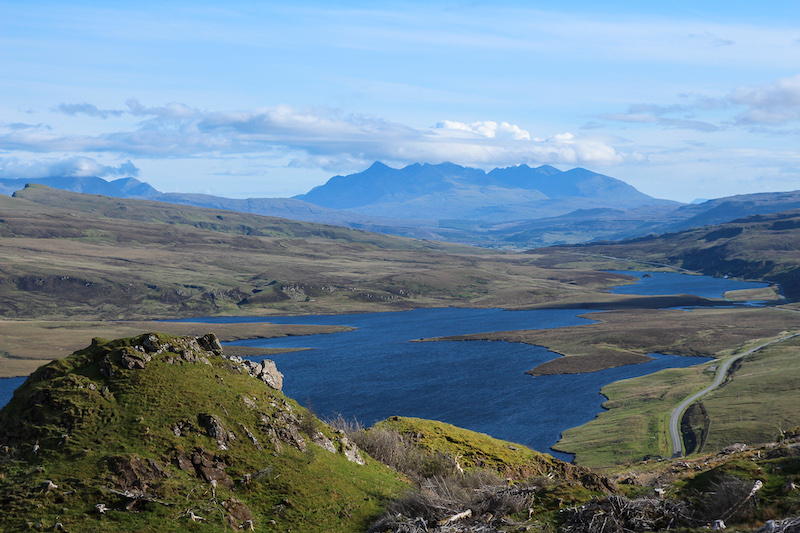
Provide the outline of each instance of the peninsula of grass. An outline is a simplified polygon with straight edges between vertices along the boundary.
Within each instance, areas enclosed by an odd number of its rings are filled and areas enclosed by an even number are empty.
[[[711,362],[688,368],[662,370],[656,373],[613,383],[602,388],[601,392],[608,400],[602,404],[606,410],[598,414],[595,419],[584,425],[566,430],[553,448],[559,451],[575,454],[574,464],[602,471],[608,470],[619,471],[634,463],[648,459],[661,459],[672,455],[668,432],[669,413],[682,400],[711,383],[715,374],[710,369],[716,363]]]
[[[424,339],[431,341],[501,340],[543,346],[563,356],[544,363],[529,371],[531,375],[565,374],[589,372],[648,361],[650,353],[661,353],[673,355],[713,357],[728,350],[735,350],[754,340],[778,336],[781,332],[800,330],[800,314],[776,308],[714,308],[686,310],[663,309],[619,310],[583,315],[597,321],[591,324],[552,329],[493,332]]]

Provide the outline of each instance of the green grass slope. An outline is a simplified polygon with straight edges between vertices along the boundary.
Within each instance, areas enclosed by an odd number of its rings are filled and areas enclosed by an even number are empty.
[[[786,442],[739,453],[636,466],[616,484],[586,468],[567,464],[518,445],[435,421],[395,416],[368,429],[326,425],[279,391],[282,377],[274,367],[224,357],[215,336],[177,337],[161,334],[147,334],[113,341],[95,339],[90,347],[36,370],[0,414],[0,530],[109,531],[190,531],[417,532],[582,531],[598,512],[613,521],[629,520],[616,514],[647,507],[647,521],[633,521],[625,530],[644,531],[648,523],[699,528],[721,516],[745,530],[755,530],[769,519],[800,513],[797,491],[790,488],[800,481],[796,434],[785,433]],[[764,491],[755,500],[747,495],[756,479],[764,483]],[[655,499],[656,487],[666,493],[666,499]]]
[[[200,338],[148,335],[109,342],[96,339],[89,348],[47,365],[33,374],[0,413],[0,527],[4,531],[35,529],[53,530],[59,522],[66,531],[221,531],[229,528],[262,531],[358,531],[366,529],[382,510],[389,498],[408,488],[395,472],[358,453],[355,447],[342,433],[334,431],[258,377],[251,376],[245,363],[220,357],[213,335]]]

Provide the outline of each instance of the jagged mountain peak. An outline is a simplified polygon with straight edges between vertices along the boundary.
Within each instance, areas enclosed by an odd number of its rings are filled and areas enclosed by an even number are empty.
[[[577,198],[574,209],[587,207],[587,201],[597,203],[596,207],[629,207],[659,202],[622,181],[581,168],[563,172],[547,164],[533,169],[526,164],[494,169],[489,172],[448,162],[437,164],[413,164],[396,170],[382,163],[375,163],[365,171],[345,176],[335,176],[323,185],[295,198],[328,208],[347,209],[367,214],[383,213],[392,216],[407,216],[430,219],[487,217],[490,221],[496,213],[507,210],[509,206],[524,206],[530,203],[532,218],[541,218],[533,214],[536,202],[558,199],[567,207],[566,198]],[[562,207],[559,212],[565,213],[573,209]],[[526,210],[522,207],[515,212],[522,213]]]

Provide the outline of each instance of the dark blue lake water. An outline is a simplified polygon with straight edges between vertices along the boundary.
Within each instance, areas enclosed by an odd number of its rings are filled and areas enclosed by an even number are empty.
[[[5,406],[9,402],[13,395],[14,390],[15,390],[28,378],[24,377],[14,377],[12,378],[4,378],[0,379],[0,406]]]
[[[589,422],[601,411],[604,398],[599,391],[605,384],[669,368],[691,366],[707,359],[657,355],[647,363],[586,374],[532,377],[524,372],[558,356],[540,347],[496,341],[444,342],[410,342],[419,338],[507,330],[565,327],[592,322],[576,315],[587,313],[581,310],[546,310],[516,311],[444,308],[402,312],[323,316],[250,318],[211,318],[191,319],[208,323],[241,322],[341,325],[356,327],[356,331],[312,336],[249,340],[230,344],[272,348],[299,347],[310,350],[269,356],[285,375],[284,392],[315,411],[322,418],[340,414],[368,425],[393,415],[399,415],[435,419],[529,446],[569,461],[571,456],[549,451],[564,430]],[[655,274],[623,289],[638,288],[637,294],[693,294],[719,298],[725,291],[743,288],[742,282],[676,274]],[[20,385],[3,379],[7,391]],[[702,279],[710,285],[697,284]]]
[[[729,279],[661,272],[648,273],[641,271],[610,271],[616,273],[633,275],[640,278],[638,283],[631,285],[625,285],[614,288],[609,291],[618,294],[655,295],[690,294],[706,298],[721,298],[725,292],[736,290],[768,287],[769,283],[740,281]]]

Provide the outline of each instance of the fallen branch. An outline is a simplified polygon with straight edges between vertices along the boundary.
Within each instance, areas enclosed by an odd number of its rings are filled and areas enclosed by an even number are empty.
[[[163,505],[168,506],[172,505],[171,503],[159,500],[154,497],[143,492],[124,491],[120,491],[113,489],[103,487],[102,490],[124,497],[130,500],[137,501],[144,501],[157,503]]]
[[[458,513],[447,518],[439,521],[436,524],[441,526],[450,524],[456,521],[471,517],[473,512],[469,508],[468,510]]]

